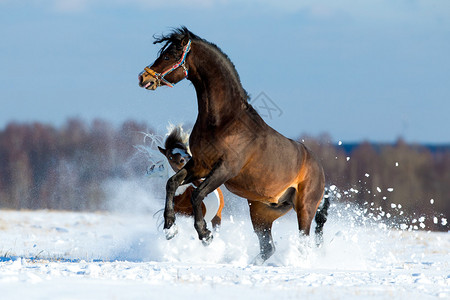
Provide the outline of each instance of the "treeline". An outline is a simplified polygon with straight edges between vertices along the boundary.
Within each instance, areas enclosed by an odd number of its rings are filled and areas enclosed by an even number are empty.
[[[340,198],[343,201],[355,202],[363,207],[380,212],[386,212],[382,216],[402,219],[408,218],[414,222],[415,226],[420,227],[420,223],[426,224],[426,229],[441,230],[446,231],[450,229],[446,221],[450,214],[450,145],[441,147],[427,147],[415,144],[408,144],[400,139],[394,144],[390,145],[376,144],[365,142],[347,147],[343,144],[331,144],[328,135],[317,138],[303,137],[302,139],[317,155],[322,161],[325,171],[328,184],[334,184],[339,188]]]
[[[103,210],[107,208],[108,197],[104,190],[103,184],[113,179],[132,179],[144,176],[148,163],[145,156],[138,153],[134,146],[143,144],[143,132],[152,133],[147,124],[130,121],[116,127],[102,120],[96,120],[88,124],[77,119],[71,119],[59,128],[39,123],[26,124],[12,123],[0,131],[0,208],[23,209]],[[429,148],[418,145],[408,145],[400,139],[395,145],[374,145],[366,142],[349,148],[344,145],[333,144],[330,137],[324,136],[317,138],[305,137],[301,138],[317,155],[322,161],[325,169],[328,184],[338,186],[340,195],[339,201],[350,201],[373,209],[380,208],[391,215],[411,216],[418,219],[425,215],[427,228],[437,230],[448,230],[448,224],[443,224],[442,219],[450,216],[450,147],[442,147],[432,152]],[[432,216],[438,216],[437,221]]]
[[[0,132],[0,208],[24,209],[96,210],[105,208],[106,195],[103,190],[102,185],[107,180],[115,178],[127,178],[135,176],[142,176],[145,170],[145,160],[132,159],[135,153],[133,146],[142,142],[142,135],[138,132],[148,130],[146,125],[133,122],[126,122],[121,127],[116,128],[101,120],[96,120],[88,125],[78,119],[71,119],[61,129],[39,123],[27,124],[12,123]]]

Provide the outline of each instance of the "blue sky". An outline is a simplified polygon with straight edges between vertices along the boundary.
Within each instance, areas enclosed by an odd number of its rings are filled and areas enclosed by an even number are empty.
[[[285,1],[209,1],[205,0],[183,1],[123,0],[57,0],[26,1],[0,0],[0,129],[12,121],[27,122],[38,121],[61,126],[69,116],[89,121],[97,117],[119,124],[128,118],[147,122],[160,131],[170,122],[194,123],[197,112],[195,91],[188,81],[181,82],[174,88],[160,88],[155,93],[138,88],[137,74],[155,59],[159,46],[152,44],[154,34],[167,33],[171,28],[184,25],[198,35],[218,45],[231,59],[239,72],[244,88],[255,98],[263,92],[254,104],[260,106],[265,101],[280,110],[271,116],[261,111],[268,123],[286,136],[295,138],[304,133],[316,136],[328,132],[333,139],[349,142],[365,140],[391,143],[401,136],[409,142],[432,143],[450,143],[450,0]]]

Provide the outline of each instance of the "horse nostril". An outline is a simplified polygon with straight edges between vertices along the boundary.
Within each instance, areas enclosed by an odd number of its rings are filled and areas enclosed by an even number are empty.
[[[139,85],[142,86],[143,78],[143,76],[141,75],[138,76]]]
[[[180,161],[181,164],[184,164],[185,163],[185,159],[183,158],[181,158]]]

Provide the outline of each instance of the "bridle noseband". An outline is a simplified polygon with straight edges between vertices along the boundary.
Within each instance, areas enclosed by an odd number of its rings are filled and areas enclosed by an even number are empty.
[[[182,56],[178,62],[170,68],[165,71],[161,73],[158,73],[151,69],[151,66],[149,66],[145,67],[143,72],[140,75],[144,74],[146,72],[152,77],[156,79],[156,83],[157,87],[161,86],[161,82],[170,87],[174,87],[175,83],[173,84],[166,80],[164,77],[172,72],[178,68],[181,67],[183,68],[185,75],[185,79],[188,75],[188,70],[186,66],[185,65],[186,57],[190,50],[191,46],[191,40],[189,40],[185,47],[184,47]]]

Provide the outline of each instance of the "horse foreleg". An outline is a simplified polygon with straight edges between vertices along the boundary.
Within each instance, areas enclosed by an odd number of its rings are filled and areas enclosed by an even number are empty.
[[[193,208],[194,214],[194,226],[198,234],[199,238],[203,243],[205,245],[209,245],[213,238],[211,231],[207,229],[206,221],[204,219],[202,212],[202,202],[205,197],[216,189],[227,180],[232,177],[222,162],[216,163],[216,165],[201,184],[193,191],[191,200]]]
[[[166,197],[164,215],[164,231],[167,239],[172,239],[178,232],[177,228],[175,224],[174,198],[176,190],[186,177],[187,173],[186,169],[182,169],[174,175],[167,181],[166,188]]]
[[[250,211],[250,215],[254,230],[259,240],[260,248],[260,252],[257,256],[252,263],[256,265],[260,265],[265,262],[268,258],[272,256],[275,251],[275,248],[271,232],[272,225],[274,221],[289,211],[293,207],[290,205],[285,205],[275,208],[268,205],[264,203],[250,200],[248,200]]]

